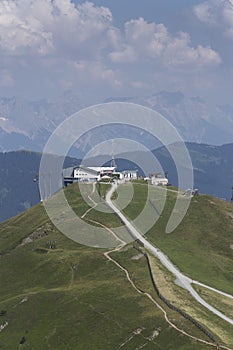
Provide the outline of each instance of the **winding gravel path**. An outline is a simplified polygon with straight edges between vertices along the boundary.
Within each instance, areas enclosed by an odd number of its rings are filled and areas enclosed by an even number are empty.
[[[111,198],[116,189],[118,185],[114,183],[111,188],[108,192],[106,196],[106,201],[110,208],[115,212],[125,225],[131,234],[134,238],[139,240],[150,253],[158,258],[161,262],[176,278],[179,284],[184,288],[189,291],[189,292],[194,298],[197,301],[206,308],[213,313],[218,316],[225,321],[232,325],[233,325],[233,320],[225,315],[221,312],[202,299],[192,286],[193,280],[181,273],[175,265],[171,262],[167,256],[145,239],[132,224],[112,202]],[[215,289],[216,293],[217,292],[221,294],[224,292]],[[198,284],[196,280],[194,283]]]

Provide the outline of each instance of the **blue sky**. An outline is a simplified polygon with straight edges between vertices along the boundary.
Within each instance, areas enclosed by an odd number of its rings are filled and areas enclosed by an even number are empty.
[[[201,1],[173,0],[95,0],[91,2],[76,0],[7,0],[0,3],[0,96],[23,96],[29,99],[37,99],[45,97],[57,97],[69,89],[86,99],[90,104],[103,101],[106,97],[151,95],[161,90],[180,91],[190,96],[199,96],[211,102],[222,104],[231,103],[233,74],[233,0],[205,0]]]
[[[117,0],[95,0],[94,3],[99,6],[104,6],[110,8],[114,15],[115,20],[118,24],[123,23],[130,19],[139,17],[143,17],[150,21],[157,19],[159,20],[167,18],[176,13],[182,12],[185,9],[200,3],[200,0],[172,0],[174,1],[166,0]],[[86,0],[80,1],[75,0],[74,3],[84,3]]]

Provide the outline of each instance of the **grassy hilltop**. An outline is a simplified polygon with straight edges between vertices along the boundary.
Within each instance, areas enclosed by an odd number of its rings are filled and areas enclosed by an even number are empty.
[[[207,195],[200,195],[192,199],[191,204],[184,219],[174,232],[170,234],[165,234],[165,228],[175,203],[178,193],[169,191],[162,214],[154,227],[147,233],[147,238],[163,251],[182,271],[193,278],[229,293],[233,294],[233,271],[232,267],[233,251],[233,205],[229,203]],[[140,184],[134,184],[134,195],[133,199],[128,206],[124,209],[124,213],[133,220],[143,208],[147,198],[147,187]],[[154,206],[154,215],[156,215],[156,205],[159,209],[159,203],[162,189],[158,188],[153,188],[150,196],[151,201]]]
[[[51,224],[41,203],[20,215],[0,225],[0,278],[1,282],[0,307],[2,314],[0,318],[0,349],[67,350],[102,350],[161,349],[172,350],[176,349],[183,350],[212,349],[213,347],[200,341],[211,342],[203,333],[177,313],[167,308],[157,296],[152,287],[145,259],[130,244],[121,250],[104,255],[109,249],[97,249],[79,245],[65,237]],[[233,219],[229,215],[233,209],[225,203],[206,196],[201,196],[193,201],[187,216],[181,225],[174,233],[166,236],[163,232],[166,215],[169,215],[175,194],[169,193],[168,200],[161,218],[153,229],[149,232],[148,237],[175,262],[182,271],[218,288],[232,293],[231,271],[230,262],[232,257],[231,236]],[[180,288],[173,283],[173,277],[151,256],[151,261],[159,287],[168,299],[187,310],[194,313],[221,343],[233,347],[230,327],[201,308]],[[83,200],[77,186],[69,186],[66,190],[67,199],[78,214],[83,215],[89,207]],[[103,214],[93,209],[86,214],[85,220],[92,220],[108,227],[122,225],[113,214]],[[146,191],[143,186],[135,185],[133,201],[125,209],[126,214],[133,218],[142,206]],[[147,291],[158,305],[154,303],[144,294],[140,294],[139,290]],[[127,270],[135,288],[126,277],[126,273],[114,261]],[[220,307],[225,311],[227,301],[222,298]],[[160,307],[166,312],[170,323],[166,320]],[[199,220],[199,211],[205,216]],[[215,297],[215,303],[219,304],[219,299]],[[213,298],[204,292],[206,298]],[[206,218],[203,231],[201,226]],[[221,235],[217,229],[221,227]],[[199,271],[200,266],[205,267]]]

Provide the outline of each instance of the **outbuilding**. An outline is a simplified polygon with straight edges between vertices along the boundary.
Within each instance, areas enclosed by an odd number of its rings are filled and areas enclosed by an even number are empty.
[[[126,170],[122,172],[122,175],[123,179],[130,180],[134,180],[138,179],[138,170]]]
[[[151,184],[157,186],[167,186],[168,184],[168,179],[163,175],[159,173],[157,174],[155,174],[151,175]]]

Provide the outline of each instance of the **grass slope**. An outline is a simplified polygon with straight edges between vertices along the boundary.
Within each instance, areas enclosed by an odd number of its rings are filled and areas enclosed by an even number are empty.
[[[147,237],[159,248],[184,272],[192,278],[229,293],[233,295],[233,271],[232,267],[233,251],[232,247],[233,241],[233,207],[231,204],[207,195],[202,195],[193,198],[187,213],[181,224],[170,234],[165,234],[165,229],[176,199],[176,193],[168,191],[165,206],[159,219],[152,229],[148,232]],[[142,209],[147,197],[147,191],[143,185],[134,184],[134,198],[124,210],[127,216],[134,219]],[[156,204],[156,200],[161,196],[162,189],[154,188],[149,198]]]
[[[86,247],[73,242],[57,231],[49,221],[41,203],[19,216],[0,225],[0,251],[1,255],[0,274],[1,285],[0,302],[0,310],[7,310],[6,315],[0,317],[0,325],[6,326],[0,333],[0,349],[66,350],[113,349],[133,350],[143,348],[147,350],[154,349],[204,350],[212,347],[193,340],[174,329],[166,322],[162,313],[146,296],[138,294],[126,278],[125,273],[103,255],[105,250]],[[111,253],[114,258],[127,268],[135,284],[147,291],[153,293],[146,264],[142,259],[132,259],[137,253],[130,245],[124,251]],[[67,198],[77,212],[82,215],[88,208],[76,186],[71,186],[66,191]],[[169,316],[177,326],[199,338],[207,340],[202,333],[177,314],[167,310]],[[105,225],[112,223],[117,224],[117,219],[110,214],[105,214]],[[23,240],[34,232],[34,239],[31,243],[20,245]],[[97,212],[93,212],[93,217],[98,218]],[[104,215],[100,214],[100,220],[104,220]],[[54,241],[54,249],[49,248]]]

